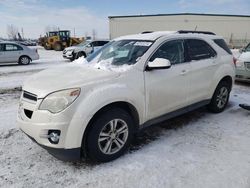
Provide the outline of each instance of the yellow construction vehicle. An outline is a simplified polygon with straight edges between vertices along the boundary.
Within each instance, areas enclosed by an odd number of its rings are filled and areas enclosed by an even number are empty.
[[[73,37],[70,37],[70,31],[66,30],[61,30],[59,31],[54,31],[46,33],[46,36],[39,39],[39,41],[44,41],[40,43],[45,49],[49,50],[53,50],[60,51],[67,47],[76,45],[84,41],[83,37],[82,39]]]

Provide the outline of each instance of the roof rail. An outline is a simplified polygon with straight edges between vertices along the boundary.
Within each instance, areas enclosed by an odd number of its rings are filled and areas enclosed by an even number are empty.
[[[142,32],[140,33],[142,34],[153,33],[155,31],[144,31]]]
[[[185,30],[179,30],[178,33],[181,34],[193,33],[200,34],[217,35],[215,33],[208,31],[199,31]]]

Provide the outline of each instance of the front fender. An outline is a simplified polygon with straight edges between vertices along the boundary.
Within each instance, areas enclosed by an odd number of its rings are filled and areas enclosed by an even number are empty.
[[[65,148],[72,148],[81,147],[83,135],[86,128],[88,124],[91,119],[95,114],[97,112],[102,108],[109,104],[116,102],[126,102],[132,104],[136,108],[139,115],[140,124],[143,120],[144,110],[144,98],[142,93],[138,93],[138,90],[133,90],[126,85],[112,84],[111,85],[100,87],[93,89],[89,90],[88,92],[84,91],[82,92],[87,92],[83,96],[80,101],[77,109],[72,119],[68,128],[65,143]]]

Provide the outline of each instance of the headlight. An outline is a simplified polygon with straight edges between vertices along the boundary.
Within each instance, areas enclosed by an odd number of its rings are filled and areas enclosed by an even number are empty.
[[[239,60],[237,60],[236,63],[236,67],[240,67],[244,66],[244,62]]]
[[[72,104],[80,94],[80,88],[76,88],[74,89],[70,89],[54,92],[46,96],[43,100],[39,107],[39,110],[47,110],[53,113],[57,113],[62,111]]]

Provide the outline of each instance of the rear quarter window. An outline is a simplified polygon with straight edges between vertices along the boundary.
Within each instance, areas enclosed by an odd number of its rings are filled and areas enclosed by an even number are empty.
[[[213,41],[220,47],[226,51],[227,53],[232,55],[232,52],[231,51],[224,40],[222,39],[214,39]]]
[[[187,39],[186,42],[187,52],[189,61],[190,60],[199,60],[211,58],[216,56],[217,55],[214,49],[206,42],[202,40],[198,39]]]

